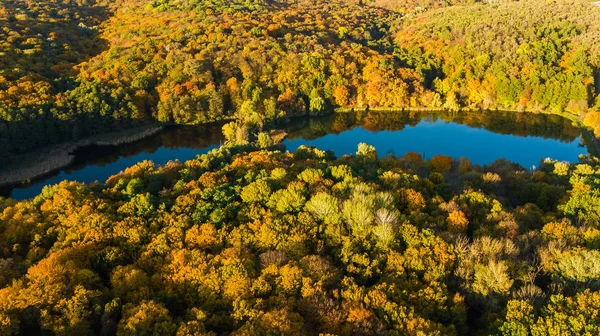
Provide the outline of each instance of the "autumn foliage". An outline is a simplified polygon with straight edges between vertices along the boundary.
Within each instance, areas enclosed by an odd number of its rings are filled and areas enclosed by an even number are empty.
[[[84,185],[70,181],[45,187],[41,194],[28,201],[0,200],[0,317],[2,334],[97,334],[101,335],[274,334],[428,334],[461,335],[469,333],[513,334],[520,331],[543,334],[543,326],[552,323],[556,336],[574,330],[597,333],[600,274],[595,266],[600,256],[600,194],[600,161],[591,158],[558,170],[563,163],[547,160],[540,165],[540,177],[533,179],[519,167],[501,160],[483,169],[476,165],[462,171],[456,161],[444,169],[413,154],[403,158],[371,156],[365,143],[356,155],[336,159],[325,151],[301,146],[296,153],[261,150],[259,143],[228,144],[190,161],[157,167],[145,160],[100,184]],[[498,177],[487,183],[490,174]]]
[[[434,1],[417,5],[407,1],[288,0],[268,1],[128,0],[112,1],[5,1],[0,7],[1,36],[0,57],[0,154],[9,158],[25,150],[148,123],[197,124],[226,119],[235,119],[247,125],[250,133],[259,131],[269,122],[296,116],[326,114],[337,108],[371,108],[500,109],[567,112],[582,120],[587,113],[586,124],[597,129],[598,46],[593,41],[598,32],[598,13],[588,1],[559,1],[551,6],[540,0],[500,3]],[[428,11],[422,10],[448,6],[442,10]]]

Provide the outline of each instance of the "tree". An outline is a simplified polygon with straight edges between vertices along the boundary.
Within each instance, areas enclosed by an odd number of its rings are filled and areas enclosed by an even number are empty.
[[[336,104],[340,106],[346,106],[348,103],[349,96],[349,92],[346,86],[342,85],[340,85],[335,87],[333,95],[334,95],[335,103]]]
[[[258,135],[258,143],[261,148],[265,149],[270,147],[273,146],[273,141],[270,136],[267,132],[260,132]]]
[[[497,262],[491,261],[488,265],[476,264],[475,269],[473,287],[473,291],[484,296],[491,294],[507,294],[512,286],[514,281],[512,280],[507,272],[508,268],[504,262]]]
[[[339,201],[336,197],[324,192],[319,192],[311,197],[311,198],[305,205],[306,210],[312,214],[317,219],[325,224],[325,228],[318,231],[323,232],[330,237],[339,237],[340,233],[339,232],[341,221],[339,210]]]
[[[123,309],[123,317],[118,326],[117,335],[174,335],[177,329],[167,309],[162,304],[151,301],[143,301],[136,305],[132,304],[126,305]]]
[[[448,216],[448,230],[452,232],[465,233],[467,229],[469,223],[467,218],[464,213],[460,210],[453,210]]]
[[[588,333],[594,334],[599,331],[599,321],[596,313],[600,307],[600,297],[598,292],[591,292],[587,290],[572,297],[566,297],[562,295],[552,295],[542,309],[536,314],[532,305],[521,300],[513,300],[509,301],[505,320],[499,329],[503,335],[557,335],[575,335]]]
[[[448,156],[440,155],[435,155],[430,161],[431,168],[436,172],[443,173],[449,171],[452,167],[452,158]]]
[[[309,109],[310,115],[319,115],[323,113],[325,109],[325,101],[321,96],[320,92],[315,88],[310,92],[309,99]]]
[[[376,156],[376,150],[374,146],[369,145],[365,143],[359,143],[357,152],[356,153],[357,156],[370,157]]]
[[[244,187],[240,195],[243,201],[248,203],[255,202],[266,202],[271,195],[271,189],[269,184],[264,180],[258,180]]]

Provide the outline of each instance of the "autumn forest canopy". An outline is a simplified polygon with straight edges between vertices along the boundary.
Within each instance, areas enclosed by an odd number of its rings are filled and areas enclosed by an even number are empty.
[[[338,133],[358,125],[367,130],[398,130],[421,121],[420,110],[439,110],[435,118],[517,135],[532,135],[572,141],[580,136],[581,126],[600,139],[600,8],[586,0],[475,1],[467,0],[4,0],[0,4],[0,168],[23,152],[139,126],[223,124],[224,144],[187,162],[171,161],[162,167],[145,160],[105,180],[89,184],[67,181],[45,187],[37,197],[21,201],[0,197],[0,335],[533,335],[600,335],[600,159],[582,155],[577,164],[545,159],[532,171],[502,159],[483,167],[467,159],[436,155],[426,159],[417,153],[379,155],[374,147],[361,142],[355,153],[336,157],[333,152],[302,146],[292,154],[277,143],[273,127],[290,118],[353,110],[357,113],[338,113],[328,123],[305,119],[313,127],[289,127],[287,137],[315,137],[319,132]],[[395,109],[411,113],[389,115]]]
[[[0,200],[0,321],[2,334],[111,335],[315,335],[320,333],[340,335],[451,335],[482,334],[523,335],[594,335],[600,333],[600,212],[600,160],[591,158],[572,165],[547,159],[535,173],[527,171],[510,162],[500,161],[483,169],[464,159],[458,161],[439,155],[426,162],[415,152],[400,158],[389,155],[380,159],[370,145],[360,144],[356,154],[335,159],[332,153],[301,146],[295,153],[261,150],[259,143],[230,143],[186,163],[172,162],[160,168],[146,160],[109,179],[105,184],[86,185],[67,181],[45,188],[40,195],[29,201]]]
[[[335,108],[420,107],[455,110],[464,109],[548,111],[575,116],[600,133],[600,118],[598,102],[600,10],[586,1],[525,1],[496,3],[446,2],[307,0],[268,1],[264,0],[229,1],[209,0],[31,1],[9,0],[0,5],[1,40],[0,51],[0,154],[8,157],[23,150],[148,123],[195,124],[233,118],[255,130],[272,121],[292,116],[324,114]]]

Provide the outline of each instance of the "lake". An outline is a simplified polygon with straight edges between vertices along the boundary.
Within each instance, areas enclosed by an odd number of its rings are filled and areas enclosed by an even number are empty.
[[[528,168],[538,165],[541,159],[549,157],[562,161],[577,162],[579,155],[588,153],[581,136],[581,131],[568,120],[559,116],[540,114],[508,112],[445,112],[371,112],[339,113],[322,117],[293,119],[275,127],[285,129],[288,134],[284,142],[288,150],[294,151],[301,145],[315,146],[324,150],[331,150],[338,156],[355,153],[359,143],[364,142],[374,146],[380,156],[391,154],[402,156],[408,152],[417,152],[427,160],[438,153],[456,158],[467,157],[473,164],[486,165],[502,157]],[[168,127],[160,133],[136,142],[116,147],[90,147],[78,150],[74,164],[50,176],[36,180],[30,183],[0,190],[0,195],[17,199],[24,199],[36,196],[45,185],[58,183],[63,180],[73,180],[88,183],[96,181],[104,182],[107,178],[142,160],[152,160],[159,166],[171,160],[186,161],[217,147],[222,143],[221,124],[203,126]]]

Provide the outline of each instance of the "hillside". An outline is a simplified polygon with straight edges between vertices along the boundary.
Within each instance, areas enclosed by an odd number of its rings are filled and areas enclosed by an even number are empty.
[[[522,1],[488,5],[460,6],[434,11],[397,23],[396,43],[409,52],[405,57],[414,64],[419,64],[423,72],[433,79],[433,89],[445,99],[444,106],[451,109],[466,106],[489,109],[515,109],[539,111],[550,110],[559,112],[565,110],[575,114],[585,114],[590,106],[595,106],[599,90],[595,84],[600,77],[600,44],[598,38],[600,31],[600,9],[587,2],[569,1],[544,2],[536,1]]]
[[[598,43],[597,38],[599,9],[586,1],[558,1],[550,7],[542,0],[530,0],[497,4],[436,3],[427,11],[412,12],[404,16],[399,11],[383,9],[378,2],[306,0],[298,1],[175,1],[123,0],[116,2],[73,1],[11,1],[0,4],[0,22],[4,23],[0,76],[0,155],[7,157],[32,148],[149,123],[194,124],[233,118],[251,129],[260,129],[269,121],[299,115],[316,115],[330,112],[335,107],[410,107],[545,110],[571,113],[582,120],[588,111],[597,111]],[[600,130],[599,113],[589,113],[585,123]]]

